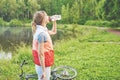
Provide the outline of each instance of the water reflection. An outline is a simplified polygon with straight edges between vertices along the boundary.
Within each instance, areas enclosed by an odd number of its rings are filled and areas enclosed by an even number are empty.
[[[32,43],[32,34],[31,27],[0,27],[0,45],[2,48],[2,50],[6,52],[7,50],[7,52],[10,51],[14,51],[17,45],[18,46],[19,46],[21,42],[22,42],[28,45]]]

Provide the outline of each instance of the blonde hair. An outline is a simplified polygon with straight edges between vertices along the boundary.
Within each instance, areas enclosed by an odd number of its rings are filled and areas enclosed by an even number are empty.
[[[32,29],[32,33],[34,34],[36,31],[36,25],[42,25],[45,19],[46,12],[44,11],[38,11],[34,14],[33,19],[32,23],[31,21]]]

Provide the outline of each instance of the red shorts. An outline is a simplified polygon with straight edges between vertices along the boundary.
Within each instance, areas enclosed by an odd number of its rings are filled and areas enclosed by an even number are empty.
[[[48,52],[44,52],[45,60],[45,67],[48,67],[53,65],[54,63],[54,52],[55,51],[51,50]],[[33,58],[35,64],[40,65],[41,65],[39,60],[38,53],[36,50],[32,50]]]

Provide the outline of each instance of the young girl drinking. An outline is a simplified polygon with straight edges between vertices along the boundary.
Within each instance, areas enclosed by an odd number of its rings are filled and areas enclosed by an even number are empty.
[[[34,14],[32,24],[33,40],[32,50],[33,58],[35,64],[35,68],[38,75],[38,80],[50,80],[51,67],[54,63],[54,53],[52,41],[50,35],[52,35],[56,34],[57,31],[56,26],[56,20],[53,21],[53,25],[52,30],[48,30],[46,26],[49,22],[49,20],[50,22],[49,17],[45,11],[38,11]]]

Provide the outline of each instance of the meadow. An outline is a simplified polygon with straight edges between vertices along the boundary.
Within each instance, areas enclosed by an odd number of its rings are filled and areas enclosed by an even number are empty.
[[[58,66],[65,65],[70,66],[76,69],[78,73],[77,77],[73,80],[120,80],[120,36],[116,35],[106,31],[107,28],[88,26],[79,25],[73,24],[75,25],[71,25],[63,24],[65,25],[60,24],[62,25],[58,25],[59,35],[58,34],[51,38],[55,39],[54,38],[59,36],[60,37],[59,39],[54,41],[55,58],[55,62],[52,68],[54,68]],[[33,64],[31,50],[31,45],[29,45],[29,46],[24,43],[22,43],[20,47],[19,45],[14,52],[11,60],[0,60],[0,80],[19,80],[19,76],[20,72],[19,65],[24,59],[29,63],[23,67],[26,73],[35,73],[34,62]]]

